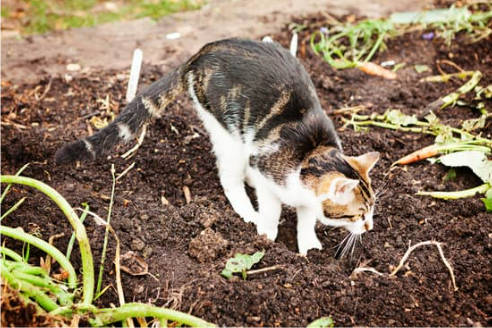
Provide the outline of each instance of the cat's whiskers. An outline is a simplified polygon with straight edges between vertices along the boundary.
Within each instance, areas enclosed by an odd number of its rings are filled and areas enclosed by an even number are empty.
[[[379,198],[383,196],[385,196],[389,189],[388,187],[389,181],[390,180],[387,180],[375,191],[374,196],[375,198]]]
[[[338,245],[335,253],[335,255],[337,258],[340,251],[340,248],[344,245],[346,241],[351,235],[351,233],[349,232]],[[344,256],[342,254],[342,256],[340,258]]]

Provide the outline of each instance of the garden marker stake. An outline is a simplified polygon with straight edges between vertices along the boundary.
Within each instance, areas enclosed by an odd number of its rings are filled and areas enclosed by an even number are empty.
[[[138,48],[134,50],[133,57],[130,74],[126,96],[126,102],[129,103],[133,100],[136,94],[140,75],[141,65],[142,65],[143,53],[141,49]]]

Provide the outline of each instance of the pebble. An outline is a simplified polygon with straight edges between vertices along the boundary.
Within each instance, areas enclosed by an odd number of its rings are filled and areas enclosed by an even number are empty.
[[[145,242],[138,238],[132,240],[130,248],[134,251],[139,251],[143,250],[145,246]]]
[[[144,248],[143,254],[144,258],[146,258],[150,257],[153,253],[153,248],[149,246],[148,246]]]

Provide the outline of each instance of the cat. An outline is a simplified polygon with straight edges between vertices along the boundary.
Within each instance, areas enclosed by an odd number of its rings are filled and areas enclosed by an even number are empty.
[[[373,228],[373,215],[375,199],[368,174],[379,159],[379,153],[373,151],[354,158],[343,154],[340,140],[331,121],[322,109],[310,76],[296,58],[275,42],[262,42],[243,39],[226,39],[207,44],[184,64],[172,70],[138,95],[111,124],[89,137],[69,144],[57,151],[55,159],[58,164],[101,157],[121,141],[127,142],[152,121],[162,115],[166,107],[180,92],[187,90],[198,114],[209,134],[216,158],[220,181],[226,196],[235,211],[246,221],[256,223],[257,231],[272,240],[276,240],[283,203],[297,210],[297,241],[299,253],[305,256],[310,249],[323,249],[314,231],[317,220],[326,225],[346,228],[351,234],[351,239]],[[245,190],[245,183],[255,188],[258,204],[258,212],[253,206]]]

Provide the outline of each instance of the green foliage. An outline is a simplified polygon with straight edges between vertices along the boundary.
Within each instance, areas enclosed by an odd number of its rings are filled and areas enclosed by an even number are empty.
[[[318,319],[307,325],[308,328],[325,328],[334,327],[334,323],[332,318],[330,317],[322,317]]]
[[[82,262],[82,300],[79,300],[80,296],[76,291],[77,278],[76,273],[68,258],[56,248],[38,237],[26,233],[19,229],[12,228],[2,225],[0,229],[1,235],[25,242],[27,246],[32,245],[44,251],[59,263],[68,275],[68,281],[66,285],[53,279],[42,268],[31,266],[26,259],[8,248],[1,247],[0,273],[2,277],[12,288],[17,290],[23,298],[29,302],[34,302],[37,308],[48,312],[52,315],[71,318],[75,315],[92,315],[89,320],[91,325],[106,326],[113,322],[124,321],[130,318],[156,317],[160,320],[170,320],[179,324],[194,327],[209,327],[216,326],[199,318],[180,312],[145,304],[133,303],[114,308],[100,309],[93,306],[94,284],[94,275],[93,258],[85,228],[74,210],[69,204],[57,191],[40,181],[20,176],[0,175],[0,182],[7,184],[19,184],[32,187],[40,191],[53,200],[66,216],[73,228],[75,237],[78,241]],[[0,203],[3,201],[8,192],[7,187],[1,198]]]
[[[104,8],[100,1],[92,0],[67,0],[63,1],[51,0],[25,0],[26,6],[26,17],[22,19],[22,25],[21,32],[24,34],[33,34],[44,33],[53,30],[60,30],[73,28],[93,26],[105,23],[121,20],[128,20],[146,17],[156,19],[176,12],[199,9],[201,5],[201,0],[179,0],[175,1],[169,0],[152,1],[138,0],[125,0],[110,8]],[[10,8],[2,6],[2,18],[9,18],[11,12]]]
[[[362,62],[369,62],[378,51],[384,51],[386,47],[385,43],[388,39],[396,37],[405,33],[409,30],[433,30],[449,44],[458,32],[467,32],[472,42],[476,42],[492,34],[490,23],[492,16],[492,5],[488,4],[488,10],[484,11],[476,10],[470,11],[467,7],[459,8],[451,7],[447,9],[441,9],[422,12],[410,12],[394,13],[387,19],[367,19],[355,23],[350,22],[342,23],[337,21],[332,18],[327,27],[322,28],[311,35],[311,47],[316,54],[320,55],[334,68],[341,69],[357,67]],[[424,66],[416,66],[415,69],[420,73]]]
[[[324,60],[334,67],[340,69],[356,67],[358,63],[370,61],[376,52],[386,48],[385,41],[388,37],[393,36],[396,32],[393,25],[390,21],[382,19],[368,19],[355,24],[350,23],[342,24],[337,24],[329,29],[317,31],[311,35],[311,47],[316,54],[321,54]]]
[[[228,278],[228,279],[232,277],[233,273],[241,273],[243,278],[246,279],[247,275],[247,270],[251,269],[253,265],[257,263],[261,260],[265,253],[265,251],[260,251],[262,252],[257,252],[252,255],[237,253],[234,258],[228,259],[225,268],[221,273],[224,277]]]
[[[485,194],[485,198],[481,198],[481,199],[485,206],[487,212],[492,212],[492,186]]]
[[[456,178],[457,174],[455,169],[454,168],[450,168],[446,174],[443,180],[446,181],[450,181]]]
[[[485,183],[492,183],[492,161],[487,159],[487,157],[485,153],[478,151],[462,151],[442,156],[436,162],[441,163],[449,167],[468,167]]]

